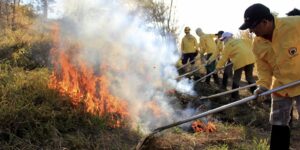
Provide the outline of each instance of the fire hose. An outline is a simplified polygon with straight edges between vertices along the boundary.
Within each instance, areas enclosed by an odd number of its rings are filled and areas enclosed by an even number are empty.
[[[183,124],[189,122],[206,116],[212,114],[219,112],[232,107],[246,103],[252,100],[257,99],[257,97],[262,96],[268,95],[274,92],[275,92],[294,86],[300,84],[300,80],[299,80],[292,82],[282,86],[269,90],[258,95],[253,95],[242,99],[225,105],[218,107],[191,117],[184,120],[179,121],[174,123],[157,128],[153,130],[154,131],[142,139],[141,140],[136,147],[136,150],[138,150],[142,149],[144,144],[154,136],[155,134],[167,129]]]
[[[227,94],[232,93],[236,91],[237,91],[248,88],[255,86],[256,86],[256,83],[254,83],[249,85],[248,85],[238,88],[232,90],[219,93],[209,96],[206,96],[202,97],[199,99],[198,100],[208,99],[217,97],[222,96]]]

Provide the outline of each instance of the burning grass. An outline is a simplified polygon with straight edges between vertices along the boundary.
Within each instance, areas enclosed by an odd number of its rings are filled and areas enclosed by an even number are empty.
[[[131,130],[125,126],[123,128],[115,129],[110,128],[108,119],[88,113],[80,107],[74,107],[68,96],[61,96],[58,92],[48,88],[49,71],[46,69],[41,69],[30,71],[25,71],[20,68],[13,68],[10,70],[2,70],[0,73],[0,128],[0,149],[131,149],[137,142],[140,135],[136,132]]]
[[[53,67],[53,71],[49,83],[49,87],[58,91],[62,94],[71,97],[71,102],[76,106],[82,105],[86,112],[103,117],[105,117],[110,121],[110,126],[115,128],[123,126],[125,122],[125,119],[129,119],[128,104],[123,100],[113,95],[112,94],[109,89],[110,82],[108,78],[105,74],[109,68],[102,64],[99,68],[100,72],[99,74],[95,73],[95,69],[91,66],[88,65],[87,60],[80,59],[77,54],[81,49],[80,44],[75,42],[69,42],[65,41],[65,47],[60,47],[65,39],[60,39],[60,30],[58,26],[54,26],[53,33],[53,49],[52,47],[51,52]]]
[[[194,132],[213,132],[217,130],[217,129],[214,123],[210,122],[207,123],[207,124],[201,121],[201,120],[197,120],[192,123],[192,128]]]

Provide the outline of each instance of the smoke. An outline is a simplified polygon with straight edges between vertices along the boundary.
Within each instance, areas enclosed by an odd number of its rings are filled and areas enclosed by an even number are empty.
[[[64,14],[60,21],[62,36],[70,37],[74,40],[79,41],[81,47],[80,51],[76,52],[78,57],[73,59],[82,59],[90,63],[90,65],[95,67],[103,65],[113,68],[101,73],[106,75],[110,81],[110,89],[113,94],[127,101],[132,120],[145,131],[173,122],[181,118],[170,103],[173,99],[165,94],[167,90],[175,89],[183,93],[194,94],[192,81],[185,79],[178,81],[174,80],[178,75],[175,65],[180,56],[174,39],[169,37],[165,38],[161,37],[158,31],[149,29],[150,24],[131,11],[134,8],[129,5],[125,5],[112,0],[64,0]],[[149,104],[154,109],[149,109],[145,106]],[[159,110],[155,111],[156,106]]]

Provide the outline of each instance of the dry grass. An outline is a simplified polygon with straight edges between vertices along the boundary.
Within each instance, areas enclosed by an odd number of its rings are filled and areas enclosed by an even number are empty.
[[[19,68],[7,68],[0,71],[0,149],[123,149],[133,149],[138,142],[141,135],[137,132],[125,127],[120,129],[113,129],[108,127],[105,119],[89,114],[82,110],[74,107],[70,102],[68,97],[62,96],[55,91],[48,89],[47,85],[49,73],[47,69],[39,69],[31,71],[25,71]],[[262,107],[253,107],[249,104],[245,104],[216,114],[212,116],[216,121],[217,131],[210,133],[192,133],[184,131],[179,128],[173,128],[155,136],[147,145],[145,149],[168,149],[172,150],[193,149],[221,150],[234,149],[259,149],[263,150],[267,149],[270,127],[268,123],[268,117],[269,111]],[[199,83],[197,87],[200,93],[204,92],[209,95],[218,92],[217,87],[209,86],[204,83]],[[228,98],[224,97],[211,100],[208,110],[228,103]],[[293,128],[292,137],[292,147],[300,147],[297,143],[300,131],[298,127]],[[177,95],[178,99],[188,99],[186,104],[195,98]],[[248,96],[246,91],[242,96]]]
[[[143,149],[148,150],[192,150],[205,149],[209,150],[236,149],[256,149],[263,146],[262,150],[266,150],[267,144],[265,138],[255,139],[248,139],[248,131],[243,126],[230,124],[216,123],[217,131],[209,133],[204,132],[191,134],[181,130],[181,129],[176,128],[158,135],[151,140]],[[257,130],[252,132],[258,132]]]
[[[113,129],[107,126],[107,121],[103,118],[86,113],[83,109],[76,107],[72,105],[69,98],[61,95],[55,91],[48,89],[47,85],[48,81],[49,73],[47,69],[39,69],[31,71],[25,71],[20,68],[11,68],[11,69],[0,72],[0,149],[75,149],[132,149],[137,142],[140,136],[137,132],[133,131],[126,127],[119,129]]]

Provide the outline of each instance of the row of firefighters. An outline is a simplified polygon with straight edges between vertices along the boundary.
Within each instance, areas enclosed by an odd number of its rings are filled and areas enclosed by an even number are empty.
[[[288,84],[300,82],[300,57],[299,53],[300,45],[300,11],[295,9],[287,14],[287,17],[278,17],[272,13],[268,7],[260,3],[256,3],[248,7],[244,13],[244,23],[238,28],[241,30],[248,30],[256,35],[253,42],[240,39],[233,38],[231,33],[225,32],[219,32],[217,35],[205,34],[200,28],[196,30],[196,34],[200,37],[200,44],[197,44],[196,38],[190,34],[190,28],[186,26],[185,31],[186,35],[182,40],[181,46],[183,55],[182,60],[183,65],[189,61],[192,65],[197,53],[200,53],[200,58],[204,59],[207,72],[219,70],[230,60],[233,64],[233,70],[234,70],[232,87],[235,88],[239,86],[242,71],[246,71],[246,80],[250,83],[256,82],[257,87],[252,89],[257,97],[257,101],[260,102],[261,94],[271,89],[282,87]],[[300,116],[300,85],[294,85],[294,86],[271,93],[271,104],[269,121],[271,125],[270,146],[270,150],[289,150],[290,148],[292,111],[294,105]],[[255,63],[259,80],[255,81],[252,74]],[[217,73],[214,77],[216,83],[218,84]],[[224,46],[220,46],[219,42],[223,42]],[[216,44],[213,38],[217,36]],[[234,99],[237,95],[237,93],[232,95]],[[299,118],[297,122],[299,123]]]
[[[182,54],[181,61],[181,65],[187,65],[187,63],[190,63],[191,67],[183,67],[184,72],[189,72],[198,68],[200,66],[195,63],[198,55],[199,54],[201,62],[205,65],[206,73],[209,74],[214,71],[217,72],[212,75],[215,83],[221,87],[222,89],[226,90],[229,76],[232,76],[233,71],[232,84],[232,89],[238,88],[241,80],[242,73],[244,70],[246,79],[249,84],[255,83],[255,80],[253,76],[253,71],[255,62],[255,58],[251,47],[252,43],[250,38],[243,39],[233,38],[233,34],[229,32],[220,31],[215,34],[205,34],[200,27],[196,29],[196,34],[200,37],[199,44],[196,38],[190,32],[191,30],[189,26],[184,28],[185,35],[182,39],[181,44],[181,50]],[[239,95],[238,91],[232,93],[231,96],[232,99],[239,99]],[[222,83],[219,82],[218,72],[223,72],[223,78]],[[206,83],[210,85],[210,75],[206,79]],[[257,88],[255,87],[251,87],[250,90],[252,92]]]

